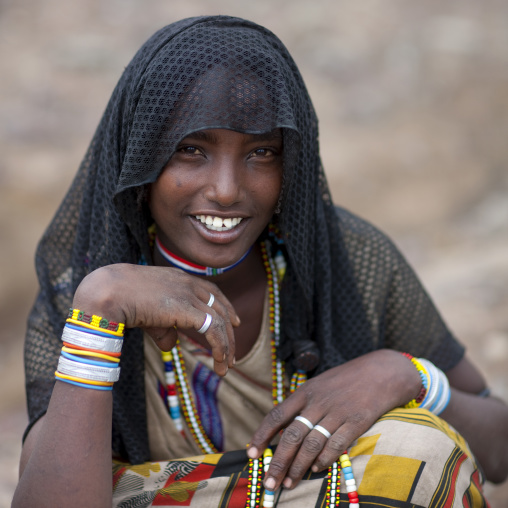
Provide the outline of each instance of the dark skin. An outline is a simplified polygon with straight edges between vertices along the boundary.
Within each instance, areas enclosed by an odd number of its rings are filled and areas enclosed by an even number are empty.
[[[212,265],[211,260],[220,259],[218,266],[228,266],[238,260],[255,241],[270,219],[278,200],[282,173],[281,154],[283,141],[276,131],[260,138],[219,129],[185,139],[151,191],[150,204],[161,238],[168,249],[199,264]],[[120,264],[100,268],[85,278],[76,291],[73,307],[147,330],[162,350],[169,350],[176,342],[175,326],[211,350],[216,372],[221,376],[251,349],[259,333],[266,287],[266,278],[259,250],[254,248],[247,258],[234,269],[210,280],[168,267],[164,259],[155,253],[155,267]],[[320,470],[326,468],[385,412],[406,403],[418,394],[421,384],[417,371],[407,359],[395,351],[379,350],[355,359],[313,378],[269,413],[252,439],[248,454],[257,458],[278,432],[285,429],[265,479],[266,488],[295,487],[307,469]],[[100,392],[57,382],[46,415],[35,424],[24,444],[20,467],[20,481],[12,507],[111,507],[111,433],[112,401],[111,392]],[[466,358],[447,374],[453,388],[450,404],[442,416],[466,438],[490,480],[503,482],[508,472],[508,407],[494,398],[481,399],[474,396],[486,386],[482,377]],[[242,219],[240,225],[222,233],[208,229],[198,217],[202,215]],[[333,433],[330,439],[294,420],[299,413]],[[195,333],[203,324],[207,311],[214,319],[205,335]],[[213,308],[207,307],[210,292],[216,296]]]

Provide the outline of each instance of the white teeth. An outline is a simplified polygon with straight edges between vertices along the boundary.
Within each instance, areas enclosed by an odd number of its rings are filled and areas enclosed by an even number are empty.
[[[236,226],[241,222],[243,218],[239,217],[222,219],[221,217],[213,216],[198,215],[194,217],[205,225],[208,229],[216,231],[226,231],[231,229]]]

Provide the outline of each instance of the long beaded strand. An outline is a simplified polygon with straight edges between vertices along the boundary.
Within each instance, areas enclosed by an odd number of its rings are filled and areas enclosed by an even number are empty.
[[[261,474],[262,470],[260,467],[260,459],[249,459],[248,468],[247,500],[246,504],[246,508],[260,508],[261,489],[258,486],[262,480]]]
[[[349,501],[349,508],[359,508],[359,498],[351,464],[350,459],[346,450],[339,458],[340,463],[341,467],[343,473],[346,486],[346,490],[348,495]]]
[[[340,471],[340,467],[335,461],[331,466],[328,471],[327,478],[327,491],[326,489],[327,506],[331,507],[335,506],[339,506],[340,478],[341,476]]]
[[[201,449],[203,453],[210,454],[218,453],[217,449],[213,444],[205,432],[191,395],[187,378],[185,363],[182,356],[181,350],[177,341],[177,345],[172,350],[173,357],[176,374],[178,393],[185,420],[194,439]]]
[[[276,353],[280,340],[280,311],[279,288],[279,282],[274,261],[268,257],[265,243],[263,241],[260,246],[263,263],[266,269],[270,308],[269,315],[269,323],[271,335],[270,345],[271,349],[272,377],[272,396],[274,405],[281,403],[284,399],[284,363],[278,358]]]
[[[164,363],[167,394],[167,399],[170,415],[178,431],[185,437],[183,429],[183,424],[180,411],[180,406],[178,398],[178,393],[176,383],[176,378],[173,365],[173,356],[172,352],[162,352],[162,358]]]

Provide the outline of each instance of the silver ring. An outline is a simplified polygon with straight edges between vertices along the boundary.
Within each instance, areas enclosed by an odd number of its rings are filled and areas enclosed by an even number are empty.
[[[206,317],[204,322],[202,326],[197,332],[203,334],[208,330],[212,321],[212,317],[211,314],[207,313],[206,312]]]
[[[310,429],[308,430],[312,430],[314,429],[314,425],[306,418],[300,415],[298,416],[296,416],[294,420],[299,421],[304,424]]]
[[[207,304],[207,306],[212,307],[213,304],[215,299],[214,295],[211,292],[210,294],[210,298]]]
[[[315,425],[314,428],[314,430],[316,430],[321,433],[328,439],[331,437],[331,434],[328,430],[323,427],[319,425]]]

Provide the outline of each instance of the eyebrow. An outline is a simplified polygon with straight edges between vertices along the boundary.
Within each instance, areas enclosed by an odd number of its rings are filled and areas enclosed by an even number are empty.
[[[263,141],[270,141],[282,139],[282,133],[280,128],[276,128],[269,132],[252,134],[250,133],[246,133],[250,138],[250,140],[262,142]],[[210,130],[204,130],[202,131],[196,131],[189,134],[183,139],[188,138],[197,140],[201,140],[213,143],[217,141],[216,135]]]

